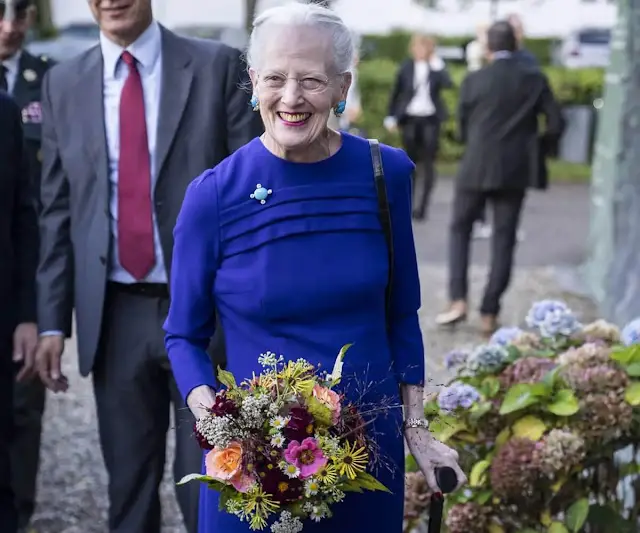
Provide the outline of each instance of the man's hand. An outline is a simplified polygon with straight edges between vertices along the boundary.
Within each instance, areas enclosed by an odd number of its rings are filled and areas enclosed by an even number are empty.
[[[21,382],[30,380],[36,375],[35,358],[38,341],[38,332],[36,323],[21,323],[16,328],[13,335],[13,360],[15,363],[22,364],[16,379]]]
[[[41,337],[36,352],[36,365],[39,376],[47,388],[54,392],[65,392],[68,388],[68,379],[62,374],[61,367],[61,358],[64,348],[64,337],[61,335],[46,335]]]
[[[396,132],[398,129],[397,120],[395,117],[391,116],[386,116],[383,122],[384,129],[385,128],[388,132],[392,133]]]

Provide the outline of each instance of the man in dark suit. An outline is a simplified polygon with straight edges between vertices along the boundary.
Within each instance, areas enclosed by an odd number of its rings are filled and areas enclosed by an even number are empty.
[[[518,14],[513,13],[508,16],[507,20],[512,27],[516,36],[517,48],[513,54],[513,57],[518,60],[522,64],[539,69],[539,63],[534,54],[525,47],[524,38],[525,40],[524,25],[521,18]]]
[[[46,58],[33,56],[23,49],[26,34],[36,17],[36,8],[31,0],[0,0],[0,12],[8,15],[10,9],[14,15],[0,17],[0,86],[11,95],[20,108],[30,175],[38,204],[41,168],[41,88],[43,77],[53,63]],[[15,430],[12,448],[12,475],[21,528],[26,528],[35,509],[36,495],[36,484],[39,460],[42,420],[45,403],[45,387],[39,379],[21,380],[15,383],[14,414]]]
[[[467,319],[467,274],[472,226],[486,202],[492,205],[494,226],[490,275],[480,308],[483,333],[489,334],[496,330],[501,298],[510,280],[518,226],[526,190],[530,187],[540,186],[541,166],[545,164],[538,132],[538,120],[540,113],[546,117],[545,138],[558,138],[564,125],[561,114],[544,75],[538,70],[522,64],[513,54],[517,46],[515,34],[509,23],[505,21],[493,24],[488,32],[488,47],[491,58],[490,65],[467,76],[461,87],[459,106],[459,127],[461,139],[466,146],[457,179],[450,233],[449,258],[449,291],[451,303],[449,309],[437,317],[437,324],[448,325]]]
[[[427,216],[431,194],[436,180],[435,165],[439,144],[440,129],[442,122],[447,120],[448,112],[441,93],[443,89],[452,88],[452,82],[444,63],[435,53],[435,38],[417,33],[412,39],[410,49],[412,58],[405,61],[399,68],[389,102],[388,115],[385,120],[385,127],[393,132],[399,126],[405,150],[412,160],[419,165],[414,177],[413,188],[415,196],[418,181],[422,183],[422,191],[413,215],[416,220],[424,220]]]
[[[540,68],[538,60],[529,50],[525,48],[524,41],[524,26],[520,16],[516,14],[511,14],[506,19],[511,25],[515,33],[517,44],[517,48],[512,57],[517,60],[520,64],[534,68]],[[474,238],[483,239],[487,239],[491,237],[493,231],[491,225],[487,223],[485,210],[483,209],[476,225],[474,225]],[[518,232],[518,241],[524,238],[522,232]]]
[[[51,69],[45,78],[43,89],[43,159],[40,267],[38,273],[38,310],[41,335],[37,365],[43,382],[52,390],[65,390],[67,385],[61,369],[61,353],[75,307],[80,372],[93,378],[102,450],[109,476],[109,530],[113,533],[159,533],[161,517],[158,489],[163,474],[170,402],[175,406],[177,445],[174,472],[176,478],[201,469],[201,454],[192,435],[193,420],[183,407],[165,351],[162,326],[169,306],[168,272],[171,265],[174,227],[187,185],[205,169],[213,166],[261,132],[261,122],[249,105],[250,95],[240,88],[249,80],[238,51],[217,42],[182,38],[162,27],[153,19],[151,0],[130,0],[126,3],[89,0],[89,5],[101,29],[100,45]],[[179,486],[178,497],[189,533],[197,532],[198,486]]]
[[[35,273],[38,254],[38,238],[37,215],[30,182],[24,146],[20,109],[5,92],[0,91],[0,248],[2,252],[0,256],[0,530],[4,533],[15,533],[18,528],[18,519],[11,482],[10,444],[13,433],[13,385],[15,377],[15,361],[21,361],[20,377],[31,378],[37,340],[36,323]]]

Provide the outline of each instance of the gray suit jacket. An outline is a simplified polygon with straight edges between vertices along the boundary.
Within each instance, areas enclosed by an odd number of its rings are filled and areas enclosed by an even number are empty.
[[[41,251],[37,280],[38,292],[38,320],[41,331],[56,330],[70,332],[72,312],[75,307],[80,371],[84,376],[91,372],[101,332],[110,248],[108,162],[103,110],[103,61],[100,47],[96,46],[73,60],[57,65],[48,72],[43,83],[42,108],[43,119],[42,132],[43,167],[41,191],[42,210],[40,219]],[[249,104],[250,93],[244,87],[249,81],[239,51],[217,42],[184,38],[162,28],[163,71],[156,157],[158,174],[155,186],[155,208],[166,266],[170,269],[173,246],[173,230],[187,185],[199,174],[212,167],[260,133],[261,123]]]

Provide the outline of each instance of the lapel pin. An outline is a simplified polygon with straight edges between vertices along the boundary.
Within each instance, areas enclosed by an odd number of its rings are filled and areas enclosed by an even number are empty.
[[[257,184],[254,193],[250,195],[250,198],[258,201],[262,204],[265,204],[267,197],[273,193],[271,189],[264,188],[261,184]]]
[[[31,69],[26,69],[23,73],[23,75],[24,79],[28,82],[33,82],[37,79],[37,75],[35,71]]]

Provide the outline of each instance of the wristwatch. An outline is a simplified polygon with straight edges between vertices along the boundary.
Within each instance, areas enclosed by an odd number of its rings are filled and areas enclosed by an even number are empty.
[[[416,428],[429,429],[429,421],[425,418],[409,418],[404,421],[404,429],[411,428]]]

